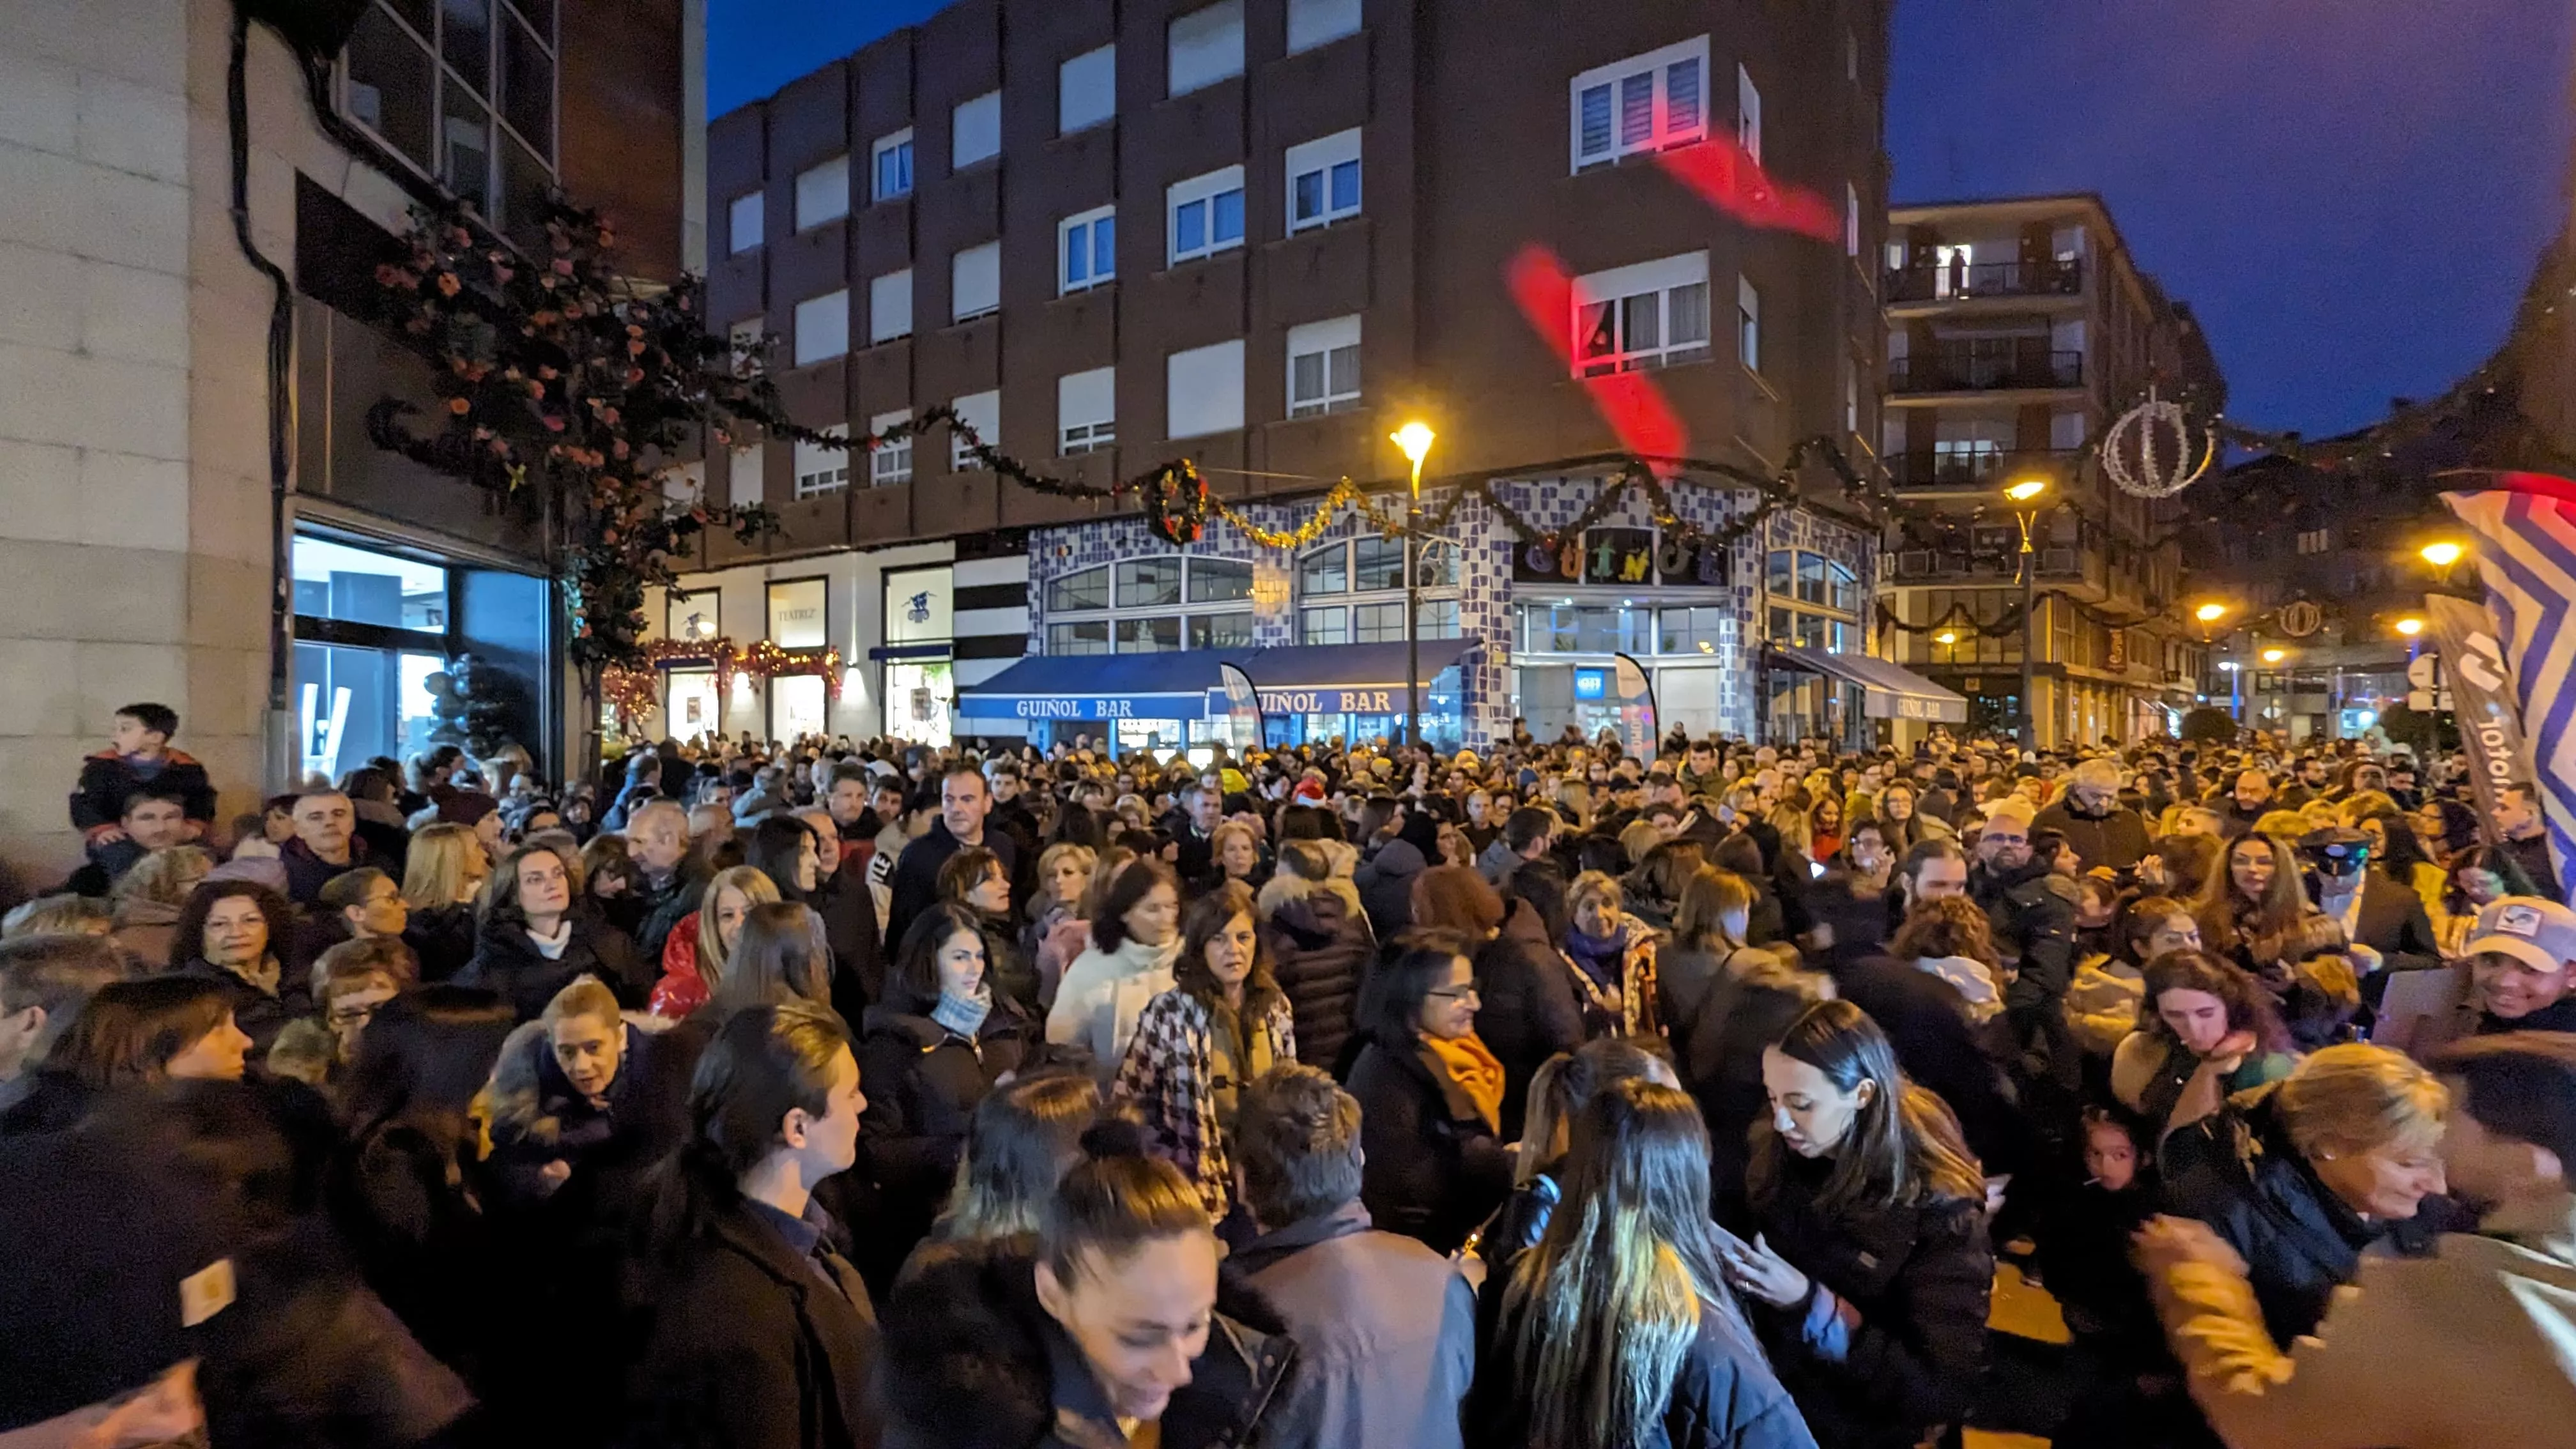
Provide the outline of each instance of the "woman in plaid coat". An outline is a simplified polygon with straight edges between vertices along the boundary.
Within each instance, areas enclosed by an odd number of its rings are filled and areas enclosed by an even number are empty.
[[[1234,1175],[1229,1148],[1241,1088],[1277,1064],[1296,1060],[1290,1005],[1260,956],[1251,891],[1240,882],[1229,881],[1193,903],[1185,916],[1182,954],[1175,967],[1175,986],[1147,1004],[1118,1074],[1117,1094],[1138,1106],[1153,1152],[1172,1162],[1193,1181],[1211,1218],[1222,1221],[1230,1208]]]

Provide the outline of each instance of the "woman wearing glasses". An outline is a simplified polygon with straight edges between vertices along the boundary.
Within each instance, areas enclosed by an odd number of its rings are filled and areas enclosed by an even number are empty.
[[[1500,1132],[1504,1069],[1473,1029],[1479,1001],[1469,957],[1473,942],[1453,931],[1423,930],[1405,935],[1393,960],[1373,974],[1361,998],[1360,1025],[1365,1042],[1353,1066],[1347,1087],[1362,1106],[1363,1200],[1376,1227],[1416,1238],[1438,1251],[1449,1253],[1500,1203],[1512,1184],[1511,1161]]]

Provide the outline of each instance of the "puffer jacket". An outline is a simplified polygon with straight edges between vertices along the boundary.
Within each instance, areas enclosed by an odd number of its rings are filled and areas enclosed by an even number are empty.
[[[1262,924],[1259,933],[1277,983],[1289,1001],[1296,1026],[1298,1061],[1329,1071],[1336,1066],[1354,1028],[1359,990],[1374,950],[1368,920],[1330,883],[1315,883],[1305,896],[1283,902]]]
[[[930,1018],[937,1001],[900,991],[867,1010],[859,1058],[866,1107],[862,1116],[862,1158],[887,1214],[886,1228],[914,1239],[926,1233],[954,1178],[976,1107],[999,1080],[1019,1068],[1028,1055],[1034,1026],[1009,998],[997,996],[971,1040]]]
[[[1108,1409],[1075,1349],[1035,1297],[1033,1239],[931,1244],[909,1266],[887,1302],[886,1321],[904,1326],[883,1342],[884,1449],[1074,1449],[1097,1438],[1067,1438],[1058,1418],[1101,1419]],[[1312,1442],[1297,1389],[1298,1350],[1270,1306],[1230,1275],[1221,1277],[1216,1312],[1188,1383],[1174,1392],[1158,1424],[1161,1449],[1289,1449]]]
[[[1391,941],[1412,924],[1411,890],[1414,881],[1427,867],[1426,856],[1413,842],[1400,838],[1385,843],[1370,862],[1360,867],[1354,878],[1371,927],[1379,941]]]

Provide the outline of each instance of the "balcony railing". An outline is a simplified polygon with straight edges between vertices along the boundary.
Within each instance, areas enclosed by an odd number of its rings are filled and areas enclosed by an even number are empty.
[[[2083,289],[2083,267],[2080,257],[2033,262],[2011,261],[1917,265],[1891,269],[1887,278],[1887,301],[1896,304],[2006,297],[2081,296]]]
[[[2074,388],[2083,384],[2084,353],[2077,351],[2051,351],[2043,340],[2009,346],[1942,346],[1928,353],[1889,359],[1886,384],[1893,395],[1975,391]]]
[[[2007,450],[1951,453],[1903,453],[1887,458],[1891,484],[1899,490],[1965,490],[2001,486],[2003,479],[2024,468],[2033,468],[2063,477],[2072,453],[2052,450]]]

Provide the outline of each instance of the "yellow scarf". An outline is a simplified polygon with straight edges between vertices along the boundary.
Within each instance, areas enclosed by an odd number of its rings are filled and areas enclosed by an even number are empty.
[[[1500,1062],[1478,1037],[1472,1034],[1454,1039],[1421,1034],[1422,1058],[1441,1086],[1452,1119],[1480,1118],[1491,1131],[1500,1132],[1499,1110],[1504,1090],[1504,1072]]]

